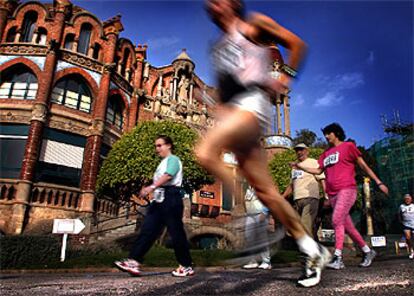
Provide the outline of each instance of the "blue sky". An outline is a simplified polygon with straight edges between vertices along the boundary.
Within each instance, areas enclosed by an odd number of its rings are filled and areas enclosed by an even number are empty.
[[[368,147],[375,141],[384,137],[380,115],[385,114],[391,119],[394,110],[398,110],[402,119],[413,121],[414,114],[413,99],[413,24],[413,1],[273,1],[246,1],[246,9],[262,12],[272,17],[282,25],[293,31],[308,43],[309,49],[307,58],[300,72],[300,78],[292,85],[291,102],[291,123],[293,136],[295,131],[306,127],[321,136],[320,128],[334,121],[339,122],[344,128],[348,136],[356,140],[358,144]],[[148,61],[155,66],[168,65],[185,48],[196,64],[196,73],[206,82],[213,85],[214,79],[208,55],[210,46],[218,36],[218,30],[209,20],[204,10],[204,1],[112,1],[71,1],[90,11],[104,21],[120,12],[125,31],[120,36],[128,38],[135,44],[148,43]]]

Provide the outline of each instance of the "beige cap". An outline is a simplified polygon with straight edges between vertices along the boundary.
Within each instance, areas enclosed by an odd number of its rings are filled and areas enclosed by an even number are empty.
[[[294,148],[295,150],[298,149],[308,149],[308,146],[307,145],[303,143],[301,143],[297,144]]]

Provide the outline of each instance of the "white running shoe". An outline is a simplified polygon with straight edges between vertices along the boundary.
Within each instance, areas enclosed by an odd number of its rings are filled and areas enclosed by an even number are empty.
[[[331,260],[332,256],[328,250],[324,247],[322,245],[318,245],[320,254],[313,258],[306,256],[304,271],[302,275],[297,282],[298,285],[304,287],[311,287],[315,286],[319,283],[321,279],[321,275],[322,271]]]
[[[121,259],[123,260],[116,261],[114,262],[115,266],[121,270],[122,271],[127,272],[132,275],[135,276],[139,276],[141,272],[140,271],[140,263],[133,259]]]
[[[259,269],[268,270],[272,269],[272,265],[271,264],[266,262],[262,262],[258,267]]]
[[[372,263],[373,259],[376,257],[376,253],[375,251],[371,249],[371,251],[363,254],[363,258],[360,264],[359,263],[359,267],[363,267],[364,268],[369,267]]]
[[[332,269],[338,270],[346,268],[343,262],[342,256],[333,256],[333,258],[330,263],[328,263],[326,267]]]
[[[246,269],[255,269],[259,267],[259,265],[256,261],[252,261],[247,264],[243,265],[243,267],[241,268]]]
[[[195,272],[194,271],[192,268],[193,267],[185,267],[180,265],[178,268],[172,271],[172,275],[176,277],[185,277],[194,275]]]
[[[414,259],[414,251],[412,251],[409,256],[409,259]]]

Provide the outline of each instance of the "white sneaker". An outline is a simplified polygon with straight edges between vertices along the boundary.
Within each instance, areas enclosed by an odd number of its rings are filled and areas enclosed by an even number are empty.
[[[254,269],[259,267],[259,265],[256,261],[253,261],[249,262],[250,263],[244,265],[242,268],[245,269]]]
[[[332,256],[326,248],[319,244],[318,246],[319,248],[320,254],[314,258],[307,256],[305,261],[304,270],[302,276],[298,279],[297,284],[303,287],[311,287],[315,286],[320,283],[321,277],[321,272],[331,260]]]
[[[268,270],[272,269],[272,268],[271,264],[266,262],[262,262],[258,267],[260,269]]]
[[[123,260],[116,261],[114,262],[115,266],[121,270],[122,271],[127,272],[132,275],[135,276],[139,276],[140,274],[140,263],[133,259],[121,259]]]
[[[194,269],[193,271],[192,267],[185,267],[180,265],[178,268],[172,271],[172,275],[176,277],[182,277],[193,276],[194,274]]]
[[[414,252],[411,252],[409,256],[409,259],[414,259]]]

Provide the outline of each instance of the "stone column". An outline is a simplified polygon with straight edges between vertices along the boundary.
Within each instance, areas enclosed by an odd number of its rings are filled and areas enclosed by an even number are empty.
[[[30,201],[33,181],[37,162],[42,141],[42,136],[48,110],[47,111],[48,102],[53,84],[55,69],[57,62],[57,53],[56,53],[62,40],[65,17],[65,12],[64,5],[56,10],[53,27],[55,29],[51,31],[51,38],[52,42],[49,48],[46,58],[44,68],[39,77],[38,76],[39,85],[34,103],[32,109],[32,114],[28,138],[26,142],[25,150],[16,193],[16,204],[13,208],[13,225],[9,230],[15,234],[20,234],[23,230],[23,223],[27,205]]]
[[[88,50],[87,52],[87,56],[91,58],[93,57],[94,47],[95,46],[91,45]]]
[[[118,36],[119,32],[111,30],[107,35],[107,48],[102,52],[105,52],[104,61],[105,67],[99,85],[99,91],[96,98],[96,104],[92,114],[92,123],[89,129],[90,131],[86,143],[82,168],[81,183],[81,201],[80,212],[93,213],[97,175],[99,170],[100,154],[105,123],[105,118],[110,85],[111,73],[113,69],[113,64]]]
[[[174,85],[173,78],[170,82],[170,99],[173,99],[173,95]]]
[[[18,29],[16,32],[15,38],[14,42],[16,43],[20,42],[21,34],[21,29]]]
[[[79,40],[80,39],[76,38],[73,40],[72,49],[73,52],[77,52],[78,44]]]
[[[194,83],[192,82],[190,83],[189,92],[189,105],[192,105],[193,103],[193,95]]]
[[[157,91],[156,95],[157,97],[161,97],[162,93],[162,89],[163,75],[161,72],[160,74],[157,87]]]
[[[177,84],[178,78],[175,74],[173,80],[173,89],[172,98],[173,100],[177,100],[178,102],[177,97]]]
[[[284,104],[284,120],[285,134],[286,136],[290,136],[291,135],[290,126],[290,109],[289,96],[284,96],[283,102]]]
[[[39,34],[37,29],[36,29],[33,34],[32,38],[31,43],[37,43],[36,40],[37,42],[38,34]]]
[[[278,135],[282,135],[282,125],[281,116],[281,112],[280,108],[281,102],[279,95],[278,94],[278,98],[276,100],[276,116],[277,124],[277,133]]]

